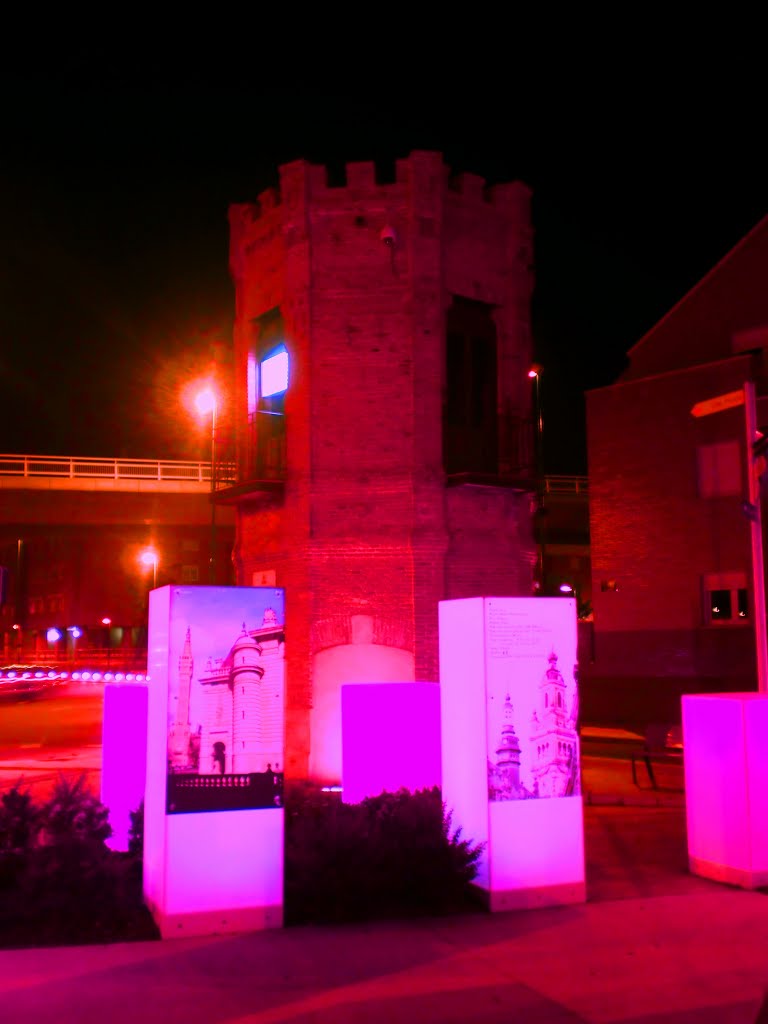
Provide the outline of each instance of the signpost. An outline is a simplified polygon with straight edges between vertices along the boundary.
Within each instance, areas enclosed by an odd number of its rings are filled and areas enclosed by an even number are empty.
[[[754,444],[761,438],[757,425],[755,385],[753,381],[746,381],[742,389],[730,392],[696,403],[691,409],[691,415],[697,418],[744,405],[746,438],[748,495],[746,505],[750,522],[756,654],[759,693],[768,693],[768,639],[766,633],[766,613],[760,491],[760,483]]]
[[[753,600],[758,690],[741,693],[689,694],[682,696],[687,842],[691,873],[750,889],[768,885],[768,831],[764,825],[768,817],[768,753],[764,739],[768,728],[768,658],[766,652],[766,621],[760,490],[760,473],[766,440],[757,430],[755,384],[746,380],[741,391],[728,393],[694,405],[690,413],[699,417],[744,404],[748,486],[747,499],[743,504],[749,520],[752,554]]]
[[[729,392],[697,403],[691,408],[691,413],[694,417],[698,418],[728,409],[737,407],[745,403],[744,389],[740,389],[735,391]]]

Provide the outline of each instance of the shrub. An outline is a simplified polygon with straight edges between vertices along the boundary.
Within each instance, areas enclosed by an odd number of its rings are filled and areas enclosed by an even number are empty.
[[[144,841],[144,801],[142,800],[139,806],[136,810],[129,812],[129,831],[128,854],[140,864],[143,857]]]
[[[330,794],[287,794],[286,807],[285,917],[288,923],[354,920],[455,912],[477,908],[478,901],[470,885],[483,847],[461,837],[461,830],[452,828],[451,818],[437,788],[414,792],[384,793],[355,805],[346,805]]]
[[[39,827],[39,812],[33,803],[28,790],[23,790],[21,782],[17,782],[12,789],[0,796],[0,856],[8,854],[17,855],[25,853],[34,845]]]
[[[41,830],[43,838],[43,845],[56,846],[73,843],[85,845],[100,849],[113,832],[108,820],[108,810],[95,795],[88,790],[86,776],[85,772],[75,779],[60,776],[48,801],[43,807],[41,815]]]
[[[0,876],[0,915],[6,923],[2,935],[2,945],[43,945],[157,938],[158,932],[142,899],[140,859],[109,850],[104,843],[111,834],[106,807],[87,789],[85,776],[72,780],[60,777],[49,800],[37,809],[21,797],[18,785],[4,797],[0,820],[7,821],[3,835],[27,836],[28,843],[16,856],[13,875]]]

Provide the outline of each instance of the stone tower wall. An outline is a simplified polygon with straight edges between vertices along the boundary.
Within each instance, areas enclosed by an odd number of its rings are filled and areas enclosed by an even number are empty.
[[[298,161],[280,168],[280,188],[263,193],[255,204],[232,206],[230,264],[236,287],[235,351],[240,423],[246,423],[245,384],[249,354],[258,349],[258,317],[278,308],[290,357],[290,385],[285,399],[287,470],[284,493],[253,492],[239,503],[235,560],[238,582],[250,585],[254,572],[274,570],[277,586],[286,588],[288,774],[307,775],[310,708],[313,702],[313,658],[332,635],[340,645],[352,641],[354,618],[371,621],[373,644],[412,652],[416,679],[437,679],[437,605],[444,597],[530,593],[532,550],[529,495],[513,487],[447,487],[442,458],[442,417],[445,383],[445,317],[454,294],[494,306],[498,352],[499,474],[510,475],[519,461],[503,424],[530,414],[530,352],[531,236],[528,188],[518,183],[487,189],[479,177],[467,173],[451,179],[439,153],[416,152],[397,162],[394,182],[378,182],[373,163],[347,164],[345,186],[330,187],[325,168]]]

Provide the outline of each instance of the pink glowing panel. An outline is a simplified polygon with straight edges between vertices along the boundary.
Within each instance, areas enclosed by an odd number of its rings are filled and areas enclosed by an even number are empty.
[[[768,885],[768,752],[765,741],[768,730],[768,695],[748,692],[682,696],[682,715],[689,864],[692,872],[706,877],[751,889]]]
[[[434,682],[345,684],[341,689],[342,731],[342,792],[345,803],[355,803],[385,791],[394,792],[401,788],[413,791],[440,785],[440,701],[439,686]]]
[[[147,704],[148,698],[146,686],[108,683],[104,688],[102,744],[101,800],[109,810],[109,821],[114,833],[107,843],[113,849],[123,851],[128,849],[130,813],[138,809],[144,799],[146,768]]]
[[[267,397],[279,394],[287,390],[289,375],[289,359],[287,351],[283,349],[263,360],[261,364],[261,397]]]
[[[487,844],[476,882],[488,892],[491,910],[577,902],[585,899],[583,825],[579,763],[576,606],[573,598],[490,598],[443,601],[439,605],[443,797],[466,836]]]
[[[285,663],[283,591],[272,588],[206,587],[163,587],[150,593],[149,652],[149,707],[145,825],[144,894],[164,937],[272,927],[281,925],[283,880],[282,809]]]

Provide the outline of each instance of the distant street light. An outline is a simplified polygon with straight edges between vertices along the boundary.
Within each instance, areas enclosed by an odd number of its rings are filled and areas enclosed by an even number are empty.
[[[534,415],[535,437],[535,472],[538,480],[543,474],[542,458],[543,452],[543,421],[541,399],[541,381],[542,367],[535,364],[528,370],[528,377],[534,381]]]
[[[106,640],[107,662],[107,668],[109,669],[111,661],[111,631],[110,629],[112,621],[110,617],[104,616],[101,621],[106,628]]]
[[[153,589],[157,588],[157,579],[158,555],[154,549],[146,549],[139,557],[139,561],[147,567],[152,566],[153,572]]]
[[[82,635],[82,631],[79,626],[74,625],[74,626],[67,627],[67,631],[71,636],[72,640],[71,653],[71,660],[73,665],[75,665],[77,645],[77,641]]]
[[[537,500],[536,514],[537,524],[537,537],[539,549],[538,561],[539,569],[539,586],[536,593],[546,594],[546,571],[545,564],[546,542],[546,519],[544,505],[544,497],[545,487],[543,467],[543,419],[541,399],[541,381],[542,367],[534,363],[528,371],[528,378],[534,382],[533,395],[534,442],[534,472]]]
[[[196,395],[195,404],[199,414],[204,416],[210,413],[211,419],[210,450],[210,491],[211,513],[211,533],[209,567],[209,584],[214,585],[216,581],[216,570],[215,566],[216,554],[216,515],[215,492],[215,455],[216,433],[217,395],[211,386],[207,386]]]

